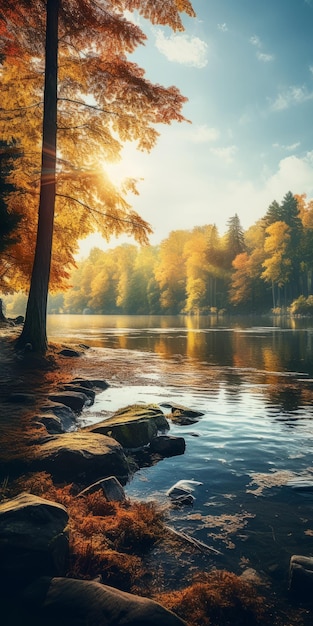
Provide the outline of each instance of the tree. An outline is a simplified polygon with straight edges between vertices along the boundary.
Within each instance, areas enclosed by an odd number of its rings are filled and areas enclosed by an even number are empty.
[[[190,236],[188,231],[179,230],[171,232],[167,238],[160,244],[159,259],[155,269],[155,277],[160,289],[160,302],[163,312],[170,314],[175,314],[179,313],[184,309],[186,296],[186,270],[184,254],[184,247]]]
[[[270,225],[266,230],[267,237],[265,238],[264,249],[268,255],[263,264],[264,270],[261,277],[267,282],[272,283],[273,307],[275,308],[277,303],[280,307],[280,289],[285,286],[288,281],[290,274],[290,267],[291,263],[287,253],[290,236],[290,228],[284,221],[277,221]],[[275,288],[276,284],[278,288],[278,299],[276,303]]]
[[[60,230],[66,232],[62,217],[66,208],[71,214],[76,206],[76,231],[82,237],[98,225],[106,236],[124,231],[135,236],[140,241],[145,241],[151,229],[130,207],[123,196],[107,180],[105,186],[95,161],[105,158],[116,158],[120,150],[120,141],[136,140],[139,148],[149,150],[155,144],[158,134],[154,127],[155,122],[169,123],[173,120],[182,121],[181,108],[185,100],[175,87],[165,88],[150,83],[140,68],[127,60],[126,55],[144,42],[145,36],[140,29],[124,17],[123,12],[136,10],[153,23],[165,24],[176,30],[183,30],[180,13],[194,14],[189,0],[175,0],[147,2],[140,0],[48,0],[22,0],[17,4],[11,1],[0,0],[0,30],[3,35],[1,52],[7,56],[3,66],[8,73],[3,121],[18,128],[15,111],[23,100],[24,113],[33,114],[30,125],[25,122],[24,126],[28,131],[26,158],[30,159],[33,143],[37,149],[41,134],[38,128],[40,103],[36,100],[43,87],[43,109],[40,190],[36,247],[24,327],[17,344],[20,349],[30,342],[34,351],[44,354],[47,348],[46,325],[46,312],[50,273],[55,214],[59,218]],[[26,90],[24,95],[16,87],[16,78],[23,68],[27,64]],[[25,193],[34,198],[37,192],[36,184],[28,182],[25,186]],[[67,235],[66,242],[67,259],[72,257],[74,246]],[[70,216],[65,226],[69,232],[75,232]],[[81,145],[80,158],[86,160],[84,164],[77,158],[77,144]],[[44,86],[40,86],[40,73],[44,73]],[[59,138],[57,151],[57,129]],[[90,155],[94,149],[93,160]]]
[[[246,251],[246,248],[244,236],[244,232],[242,228],[238,214],[237,213],[228,220],[227,226],[228,226],[226,234],[226,248],[227,252],[226,255],[230,264],[237,255]]]
[[[5,249],[6,249],[14,244],[18,238],[16,228],[20,221],[21,217],[18,213],[9,211],[8,206],[8,198],[9,194],[15,191],[14,185],[8,181],[8,177],[14,165],[14,158],[17,158],[19,153],[13,141],[11,144],[2,140],[0,140],[0,255],[2,255]]]
[[[275,222],[284,220],[282,210],[280,205],[275,199],[269,206],[263,220],[262,220],[266,228]]]

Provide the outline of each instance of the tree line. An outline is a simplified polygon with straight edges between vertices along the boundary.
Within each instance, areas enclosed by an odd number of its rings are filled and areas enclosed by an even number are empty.
[[[294,195],[289,191],[280,203],[273,201],[262,218],[244,232],[237,213],[227,222],[225,235],[220,236],[216,225],[206,225],[187,230],[172,231],[158,246],[141,246],[126,244],[104,251],[94,247],[86,259],[80,261],[70,277],[70,288],[64,293],[50,297],[49,312],[116,314],[203,314],[218,313],[222,311],[246,313],[286,310],[290,306],[295,313],[308,312],[313,300],[312,280],[313,260],[313,201],[307,201],[306,195]]]

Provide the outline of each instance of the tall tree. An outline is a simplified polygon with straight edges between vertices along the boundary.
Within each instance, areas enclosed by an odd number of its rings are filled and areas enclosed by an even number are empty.
[[[188,231],[179,230],[172,231],[166,239],[161,242],[159,254],[159,260],[155,268],[155,277],[160,290],[160,301],[162,312],[170,314],[175,314],[179,313],[184,309],[186,296],[186,267],[184,255],[184,247],[190,236]]]
[[[290,239],[290,228],[284,221],[277,221],[270,225],[266,230],[267,236],[265,240],[264,247],[267,257],[263,263],[264,270],[261,277],[267,282],[270,282],[272,286],[273,307],[280,306],[280,300],[281,288],[285,286],[289,279],[291,262],[288,255],[288,247]],[[276,299],[275,287],[278,287],[278,295]]]
[[[228,220],[227,226],[226,239],[226,243],[227,257],[230,264],[237,255],[246,251],[246,248],[244,236],[244,231],[241,225],[239,217],[237,213]]]
[[[49,282],[56,196],[59,200],[56,214],[64,215],[64,204],[71,214],[76,206],[76,229],[81,237],[97,226],[107,235],[124,231],[132,234],[143,242],[151,229],[131,208],[120,193],[111,186],[104,186],[99,171],[90,158],[90,151],[95,150],[97,160],[118,156],[121,146],[120,141],[136,140],[139,148],[149,150],[155,143],[158,134],[154,127],[155,123],[184,119],[180,111],[185,100],[176,88],[164,88],[145,79],[143,70],[127,60],[126,55],[145,40],[144,32],[124,17],[124,10],[136,10],[154,23],[166,24],[175,30],[183,30],[180,13],[195,15],[189,0],[175,0],[147,2],[143,0],[45,0],[15,2],[0,0],[0,30],[3,35],[3,50],[7,56],[4,66],[11,72],[11,92],[7,81],[7,102],[12,101],[12,92],[15,88],[15,101],[18,106],[21,93],[16,88],[16,76],[22,69],[21,57],[28,64],[27,89],[28,101],[24,103],[24,113],[35,112],[29,127],[28,146],[32,135],[36,148],[40,133],[38,129],[38,112],[40,105],[36,99],[40,93],[40,73],[44,69],[44,93],[40,192],[36,248],[24,328],[18,342],[18,348],[30,342],[35,351],[45,353],[47,347],[46,326],[46,307]],[[12,124],[16,107],[8,104],[4,109],[4,121]],[[85,141],[80,156],[87,159],[83,169],[77,158],[78,139]],[[26,185],[26,192],[34,198],[34,183]],[[67,237],[67,249],[70,256],[73,251],[71,238]],[[69,228],[70,218],[66,227],[72,234],[75,230],[73,223]],[[60,228],[64,233],[62,217],[58,216]],[[57,127],[60,135],[57,155]],[[9,55],[12,48],[20,54]],[[45,45],[41,37],[45,31]],[[43,52],[45,61],[42,69]]]

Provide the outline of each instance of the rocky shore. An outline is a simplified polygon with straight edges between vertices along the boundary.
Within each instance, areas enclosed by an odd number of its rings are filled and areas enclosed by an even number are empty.
[[[120,625],[193,624],[267,624],[271,613],[254,586],[229,573],[203,572],[191,589],[178,599],[176,594],[159,594],[162,603],[143,595],[155,595],[157,570],[150,574],[154,585],[149,589],[147,571],[143,575],[140,543],[151,546],[171,534],[170,559],[179,558],[180,550],[174,540],[210,554],[211,548],[179,533],[174,537],[155,511],[148,507],[134,513],[122,487],[140,466],[155,463],[166,457],[185,453],[185,438],[170,436],[170,421],[188,424],[198,419],[200,415],[189,408],[167,403],[163,406],[147,405],[133,405],[121,408],[110,417],[86,428],[79,428],[77,418],[95,400],[95,395],[109,386],[107,379],[101,378],[92,359],[83,359],[88,347],[55,346],[47,358],[40,363],[29,355],[13,357],[9,336],[1,340],[2,350],[0,356],[1,388],[1,453],[0,550],[1,598],[6,626],[25,624],[116,626]],[[112,527],[120,520],[120,526],[114,532],[107,524],[101,540],[112,560],[112,547],[122,546],[121,552],[114,550],[114,576],[111,569],[100,564],[99,555],[95,546],[104,517]],[[188,485],[174,485],[169,496],[176,506],[192,504],[192,491]],[[209,595],[216,621],[203,621],[197,594],[202,597]],[[293,565],[294,579],[298,585],[305,567],[295,557]],[[224,595],[219,600],[232,616],[229,623],[218,606],[217,590]],[[131,550],[137,534],[135,557]],[[125,541],[131,525],[133,537]],[[81,528],[89,541],[80,538]],[[305,562],[307,571],[312,566]],[[78,526],[76,516],[81,518]],[[234,597],[228,598],[230,590]]]

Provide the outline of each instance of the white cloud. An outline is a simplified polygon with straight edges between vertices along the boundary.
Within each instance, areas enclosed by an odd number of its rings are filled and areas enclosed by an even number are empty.
[[[173,34],[167,37],[162,30],[158,29],[156,36],[156,46],[159,51],[166,56],[168,60],[193,67],[204,68],[208,62],[208,45],[204,41],[197,37],[193,37],[186,34]]]
[[[262,61],[263,62],[270,62],[274,60],[274,56],[270,54],[263,53],[259,51],[258,50],[257,55],[258,60]]]
[[[209,127],[206,125],[201,125],[193,127],[188,134],[192,142],[197,143],[204,143],[216,141],[219,137],[220,133],[219,130],[213,127]]]
[[[220,30],[222,32],[227,32],[228,30],[227,24],[225,23],[221,23],[217,25],[218,30]]]
[[[270,62],[274,60],[274,56],[271,54],[266,53],[262,51],[261,50],[263,46],[261,39],[257,35],[253,35],[249,40],[250,44],[257,48],[256,56],[259,61],[264,62]]]
[[[270,107],[272,111],[281,111],[289,108],[289,107],[297,105],[313,99],[313,91],[309,91],[305,86],[289,86],[286,90],[279,93],[275,100],[271,103]]]
[[[278,149],[284,150],[288,152],[292,152],[298,148],[300,147],[301,143],[299,142],[295,142],[295,143],[287,145],[277,143],[273,143],[272,146],[273,148]]]
[[[237,148],[234,144],[230,146],[224,147],[211,148],[211,153],[216,156],[222,161],[226,164],[230,164],[233,162],[235,154],[237,153]]]
[[[262,46],[262,43],[259,37],[255,35],[254,34],[251,38],[250,36],[249,42],[253,45],[259,48],[263,47]]]

